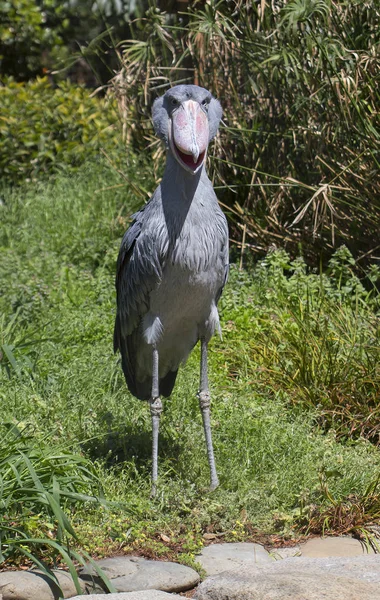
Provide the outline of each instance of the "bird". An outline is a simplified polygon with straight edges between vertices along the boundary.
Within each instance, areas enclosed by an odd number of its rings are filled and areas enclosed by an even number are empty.
[[[155,133],[164,142],[166,149],[166,163],[162,179],[149,201],[135,214],[122,240],[116,266],[116,290],[117,306],[114,333],[114,351],[121,353],[121,363],[128,389],[136,398],[149,401],[152,423],[152,449],[151,496],[155,497],[158,478],[158,443],[160,416],[163,409],[161,398],[171,396],[179,368],[199,341],[201,346],[199,401],[203,422],[210,473],[210,490],[214,490],[219,484],[215,461],[210,422],[210,398],[207,363],[209,342],[214,333],[221,331],[217,306],[228,277],[229,261],[229,241],[227,220],[220,206],[206,170],[206,160],[209,143],[216,136],[222,116],[222,109],[219,102],[208,90],[193,84],[181,84],[170,88],[153,102],[152,117]]]

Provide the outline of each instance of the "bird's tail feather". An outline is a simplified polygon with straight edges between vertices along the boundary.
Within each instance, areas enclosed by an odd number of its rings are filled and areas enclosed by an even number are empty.
[[[124,369],[124,364],[123,368],[127,384],[129,390],[136,398],[143,400],[150,400],[152,388],[152,381],[151,377],[141,381],[135,379],[130,377],[130,373],[128,369]],[[178,371],[169,371],[159,382],[159,390],[160,396],[166,397],[170,396],[174,387]]]
[[[178,369],[174,371],[169,371],[164,377],[160,379],[159,385],[160,395],[166,397],[170,396],[175,384],[176,379],[178,371]]]

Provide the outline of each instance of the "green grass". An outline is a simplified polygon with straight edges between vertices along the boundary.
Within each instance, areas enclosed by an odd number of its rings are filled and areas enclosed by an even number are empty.
[[[160,478],[157,499],[149,499],[150,481],[151,425],[148,405],[133,398],[127,391],[117,356],[112,353],[112,333],[115,310],[114,271],[119,244],[129,218],[142,201],[136,191],[155,187],[148,166],[131,156],[125,168],[127,184],[109,167],[100,162],[87,165],[71,177],[61,176],[52,183],[38,184],[5,193],[0,208],[1,231],[0,294],[0,398],[3,420],[33,431],[34,445],[82,455],[101,481],[108,507],[91,503],[64,505],[80,541],[70,543],[95,555],[121,550],[141,549],[148,555],[177,557],[190,564],[206,533],[222,534],[226,540],[268,535],[297,535],[297,527],[316,506],[323,511],[334,501],[363,496],[378,474],[380,459],[376,445],[378,426],[376,395],[379,388],[379,328],[375,317],[380,304],[372,286],[364,287],[351,272],[351,257],[343,248],[335,255],[326,274],[308,273],[301,259],[291,263],[285,253],[275,252],[249,271],[239,272],[234,266],[220,306],[224,339],[214,339],[210,348],[213,436],[221,486],[212,494],[207,492],[208,468],[197,397],[199,349],[195,350],[180,373],[173,397],[164,402],[159,455]],[[36,505],[29,518],[37,521],[36,532],[42,536],[47,518]],[[60,523],[52,516],[55,532]]]

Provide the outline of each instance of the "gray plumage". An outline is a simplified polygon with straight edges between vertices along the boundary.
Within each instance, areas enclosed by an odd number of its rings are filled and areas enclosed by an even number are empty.
[[[220,208],[211,183],[204,168],[208,144],[216,134],[222,112],[219,104],[207,90],[194,85],[181,85],[170,89],[164,96],[156,100],[153,107],[153,121],[156,133],[164,140],[167,148],[167,162],[162,181],[145,207],[134,215],[132,224],[123,237],[117,264],[117,312],[114,335],[114,350],[120,350],[123,370],[129,390],[138,398],[151,401],[151,406],[161,395],[169,396],[174,386],[180,362],[184,362],[198,340],[202,340],[205,366],[200,390],[208,393],[207,378],[207,344],[214,332],[220,330],[217,304],[226,281],[228,270],[228,232],[226,219]],[[158,381],[155,381],[155,360],[153,351],[157,351]],[[155,488],[155,477],[153,472],[153,492]],[[216,471],[213,482],[217,484]]]

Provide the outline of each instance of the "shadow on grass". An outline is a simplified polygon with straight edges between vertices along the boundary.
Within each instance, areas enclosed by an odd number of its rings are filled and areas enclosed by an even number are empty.
[[[89,441],[82,446],[84,452],[92,459],[104,459],[106,466],[111,467],[124,462],[133,462],[137,469],[142,468],[146,468],[151,463],[152,455],[152,431],[144,431],[136,432],[136,428],[126,427],[123,431],[111,431],[101,439],[97,438]],[[172,458],[179,455],[181,451],[181,447],[179,443],[171,438],[162,431],[159,437],[159,455],[161,459],[167,458]]]

